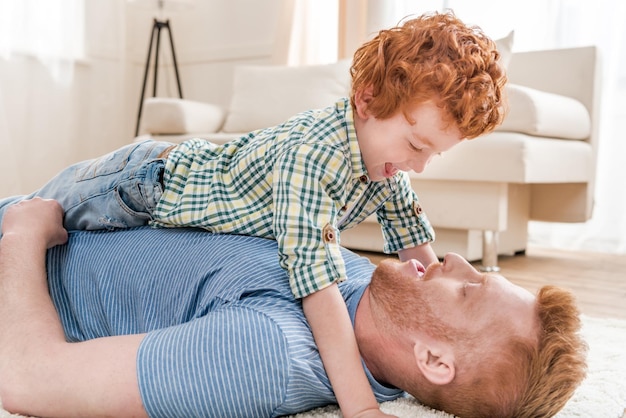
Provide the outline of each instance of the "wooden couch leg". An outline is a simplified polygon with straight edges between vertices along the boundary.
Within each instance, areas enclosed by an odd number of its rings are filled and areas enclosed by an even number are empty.
[[[482,260],[481,265],[479,269],[484,272],[498,272],[500,269],[497,264],[498,264],[498,247],[497,245],[498,231],[484,230],[482,234],[483,235],[482,240]]]

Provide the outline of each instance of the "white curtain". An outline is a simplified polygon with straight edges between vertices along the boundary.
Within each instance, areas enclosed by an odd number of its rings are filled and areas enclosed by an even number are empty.
[[[74,61],[83,57],[84,51],[83,0],[0,0],[0,56],[7,59],[13,54],[17,54],[35,57],[46,65],[54,79],[66,85],[71,83],[73,76]]]
[[[338,32],[338,0],[282,0],[282,11],[277,32],[278,39],[277,46],[274,56],[274,63],[292,66],[324,64],[336,62],[338,54],[337,42]]]
[[[52,158],[50,148],[54,148],[60,154],[64,154],[64,140],[56,141],[56,135],[68,139],[73,119],[72,108],[66,107],[67,98],[73,94],[70,88],[74,79],[75,61],[84,57],[84,19],[83,0],[0,0],[0,147],[2,154],[0,165],[0,197],[30,191],[37,173],[46,169],[40,164]]]

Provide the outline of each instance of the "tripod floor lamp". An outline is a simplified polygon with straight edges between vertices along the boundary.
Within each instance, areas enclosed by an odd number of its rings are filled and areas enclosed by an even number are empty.
[[[162,30],[167,32],[169,39],[169,44],[171,48],[173,62],[173,66],[175,73],[179,96],[181,98],[183,98],[181,85],[174,45],[169,19],[163,21],[155,18],[153,23],[146,61],[140,100],[136,126],[135,137],[139,134],[140,123],[145,95],[146,87],[153,49],[154,48],[155,54],[153,76],[153,97],[156,96],[157,88],[157,79],[159,64],[159,51],[161,35]]]

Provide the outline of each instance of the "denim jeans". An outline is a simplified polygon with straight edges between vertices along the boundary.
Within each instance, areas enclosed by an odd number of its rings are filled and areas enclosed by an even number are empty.
[[[128,145],[101,157],[75,164],[63,170],[39,190],[29,195],[15,196],[0,200],[0,225],[7,207],[14,203],[35,197],[54,199],[60,203],[65,211],[64,225],[67,230],[92,230],[126,228],[147,224],[152,218],[152,214],[163,192],[162,179],[165,161],[157,156],[164,150],[173,144],[148,140],[143,142]]]

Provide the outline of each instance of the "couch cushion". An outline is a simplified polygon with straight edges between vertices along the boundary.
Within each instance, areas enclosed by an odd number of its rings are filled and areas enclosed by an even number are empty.
[[[440,156],[434,157],[422,174],[410,173],[415,178],[467,181],[480,181],[518,183],[567,183],[586,182],[593,179],[594,159],[592,147],[587,141],[566,141],[543,137],[535,137],[523,134],[510,132],[495,132],[482,137],[464,141]]]
[[[223,132],[247,132],[276,125],[285,121],[292,116],[303,111],[330,106],[337,100],[348,95],[350,86],[349,70],[351,60],[343,60],[333,64],[295,67],[279,66],[239,66],[235,68],[233,90],[230,106],[223,128]]]
[[[514,40],[514,31],[510,31],[508,35],[502,38],[495,40],[496,45],[497,49],[500,54],[500,61],[503,68],[508,69],[509,64],[512,56],[512,51]]]
[[[156,135],[167,135],[190,134],[216,132],[219,130],[224,120],[224,110],[217,106],[212,104],[174,98],[163,98],[153,97],[145,100],[143,117],[141,123],[141,132]]]
[[[590,134],[591,124],[589,112],[581,102],[570,97],[554,94],[515,84],[509,83],[505,88],[509,106],[509,111],[502,124],[495,130],[525,133],[529,135],[579,140],[588,138]]]

